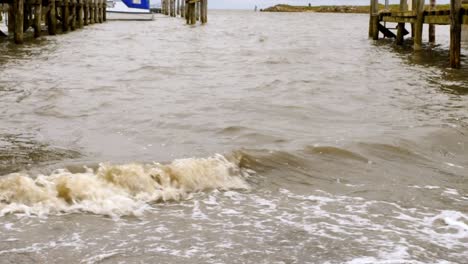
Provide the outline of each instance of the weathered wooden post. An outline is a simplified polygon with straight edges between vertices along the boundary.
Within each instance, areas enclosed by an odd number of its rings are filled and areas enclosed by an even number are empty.
[[[98,1],[97,5],[98,21],[99,23],[103,23],[103,19],[101,18],[103,18],[102,11],[103,10],[102,5],[102,0],[96,0]]]
[[[409,10],[412,11],[414,12],[412,13],[416,13],[417,11],[417,1],[419,0],[411,0],[411,6]],[[414,38],[415,36],[415,23],[411,23],[411,37]]]
[[[77,19],[76,12],[77,0],[71,0],[70,3],[70,19],[71,19],[70,23],[70,27],[72,31],[76,29],[76,25]]]
[[[423,32],[424,14],[424,0],[417,0],[417,4],[415,9],[417,17],[416,20],[415,26],[414,45],[414,50],[421,50],[422,48],[422,36]]]
[[[192,6],[191,9],[191,23],[192,25],[196,24],[197,18],[197,13],[196,2],[194,2],[190,5]]]
[[[434,44],[435,42],[435,25],[433,24],[429,24],[429,43]],[[431,11],[435,10],[436,0],[430,0],[430,9]]]
[[[48,10],[47,15],[47,23],[48,31],[49,35],[55,35],[56,33],[57,22],[56,13],[56,9],[55,0],[49,0]]]
[[[68,10],[69,4],[69,0],[62,0],[63,2],[61,7],[62,23],[62,31],[64,32],[68,31],[69,27],[68,20],[69,22],[69,8]]]
[[[94,24],[95,22],[95,0],[90,0],[90,24]]]
[[[14,40],[16,44],[21,44],[23,43],[24,23],[24,0],[14,0],[13,4],[14,8],[15,18],[14,36]]]
[[[200,19],[200,9],[201,11],[200,5],[200,1],[198,1],[195,3],[196,11],[195,9],[196,15],[196,20],[199,21]]]
[[[185,16],[185,0],[181,0],[181,17],[184,18]]]
[[[172,17],[176,17],[176,0],[171,0],[171,15]]]
[[[404,40],[405,23],[398,23],[397,28],[397,33],[396,44],[398,45],[402,45]],[[400,0],[399,10],[402,12],[404,12],[408,10],[407,1],[408,0]]]
[[[107,1],[105,0],[103,0],[103,20],[104,22],[107,21],[107,15],[106,17],[107,13],[106,15],[107,9]]]
[[[14,3],[10,3],[8,7],[8,32],[12,34],[14,34],[15,24],[15,16],[14,7]]]
[[[378,7],[378,0],[371,0],[370,11],[369,33],[369,37],[375,39],[373,40],[378,40],[379,33],[378,26],[379,22]]]
[[[84,24],[83,17],[83,11],[84,7],[83,4],[83,0],[78,0],[77,3],[77,14],[78,28],[83,28]]]
[[[94,0],[94,23],[99,23],[98,10],[98,0]]]
[[[34,36],[35,38],[40,37],[41,33],[41,26],[42,8],[42,2],[41,0],[37,0],[34,6]]]
[[[460,64],[461,42],[461,11],[461,0],[450,0],[450,16],[451,20],[450,31],[450,66],[453,68],[460,68]]]
[[[176,14],[177,16],[180,15],[180,0],[175,0],[177,1],[176,8]]]
[[[190,22],[190,18],[189,20],[190,14],[189,16],[190,10],[189,12],[190,8],[190,3],[189,5],[188,0],[183,0],[185,3],[185,10],[184,10],[186,22],[188,25]]]
[[[84,26],[87,26],[89,23],[89,0],[82,0],[83,4],[83,22]]]
[[[202,23],[207,23],[208,21],[207,17],[208,9],[208,0],[202,0],[202,17],[201,19]]]

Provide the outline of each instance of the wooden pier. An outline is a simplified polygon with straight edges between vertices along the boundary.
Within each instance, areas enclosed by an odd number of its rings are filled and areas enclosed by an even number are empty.
[[[435,0],[430,0],[429,5],[425,5],[425,0],[400,0],[399,11],[379,10],[379,0],[371,0],[369,30],[369,37],[375,40],[379,40],[379,33],[382,33],[384,37],[396,39],[396,44],[403,45],[404,36],[410,33],[405,27],[407,23],[411,24],[411,35],[413,39],[413,47],[415,51],[421,50],[422,44],[423,24],[429,24],[429,42],[435,43],[435,25],[450,25],[450,66],[453,68],[460,68],[461,44],[461,32],[463,23],[468,25],[468,9],[462,8],[462,0],[450,0],[450,8],[438,8]],[[397,23],[397,30],[396,34],[382,24],[382,22],[390,22]]]
[[[162,13],[169,16],[175,17],[179,16],[186,19],[186,23],[192,25],[199,21],[203,24],[208,22],[207,16],[208,4],[208,0],[161,0],[162,2],[161,7],[162,5]]]
[[[38,37],[45,32],[50,35],[54,35],[60,32],[64,33],[70,31],[92,24],[106,22],[106,4],[105,0],[0,0],[0,5],[3,7],[4,11],[8,11],[7,19],[8,25],[8,33],[13,34],[15,43],[20,44],[24,42],[24,33],[32,28],[34,32],[34,37]]]

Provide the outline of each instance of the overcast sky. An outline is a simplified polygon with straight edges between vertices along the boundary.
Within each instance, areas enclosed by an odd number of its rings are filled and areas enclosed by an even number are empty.
[[[263,8],[271,6],[282,3],[282,4],[301,5],[307,5],[309,2],[313,5],[369,5],[370,0],[208,0],[210,8],[217,9],[253,9],[256,4],[259,8]],[[447,3],[449,0],[437,0],[438,3]],[[399,3],[399,0],[390,0],[390,3]],[[380,3],[384,4],[386,0],[379,0]],[[429,2],[428,0],[425,1]]]

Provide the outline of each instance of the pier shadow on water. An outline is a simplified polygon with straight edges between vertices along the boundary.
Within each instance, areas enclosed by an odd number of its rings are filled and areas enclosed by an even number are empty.
[[[404,44],[400,46],[395,44],[394,40],[390,39],[384,39],[374,44],[380,48],[386,47],[388,51],[393,53],[401,59],[402,63],[408,66],[415,67],[421,74],[417,77],[423,77],[431,84],[438,87],[442,92],[454,95],[468,95],[468,58],[466,55],[468,51],[468,43],[462,46],[461,65],[461,69],[452,69],[449,65],[449,48],[445,45],[424,43],[421,51],[414,51],[412,38],[405,40]]]

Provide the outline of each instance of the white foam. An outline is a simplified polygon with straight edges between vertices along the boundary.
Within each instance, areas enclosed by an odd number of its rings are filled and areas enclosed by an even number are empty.
[[[82,173],[72,173],[64,169],[56,171],[49,175],[39,175],[34,180],[31,176],[24,174],[11,174],[0,178],[0,216],[12,213],[20,213],[27,216],[34,215],[45,216],[49,214],[85,212],[107,215],[115,217],[126,215],[140,215],[149,208],[148,203],[162,201],[176,201],[189,198],[191,193],[214,189],[224,190],[249,188],[242,175],[246,175],[239,167],[225,159],[222,155],[216,155],[208,158],[193,158],[174,160],[171,164],[164,165],[159,163],[149,164],[125,164],[121,165],[101,164],[96,171],[89,169]]]

